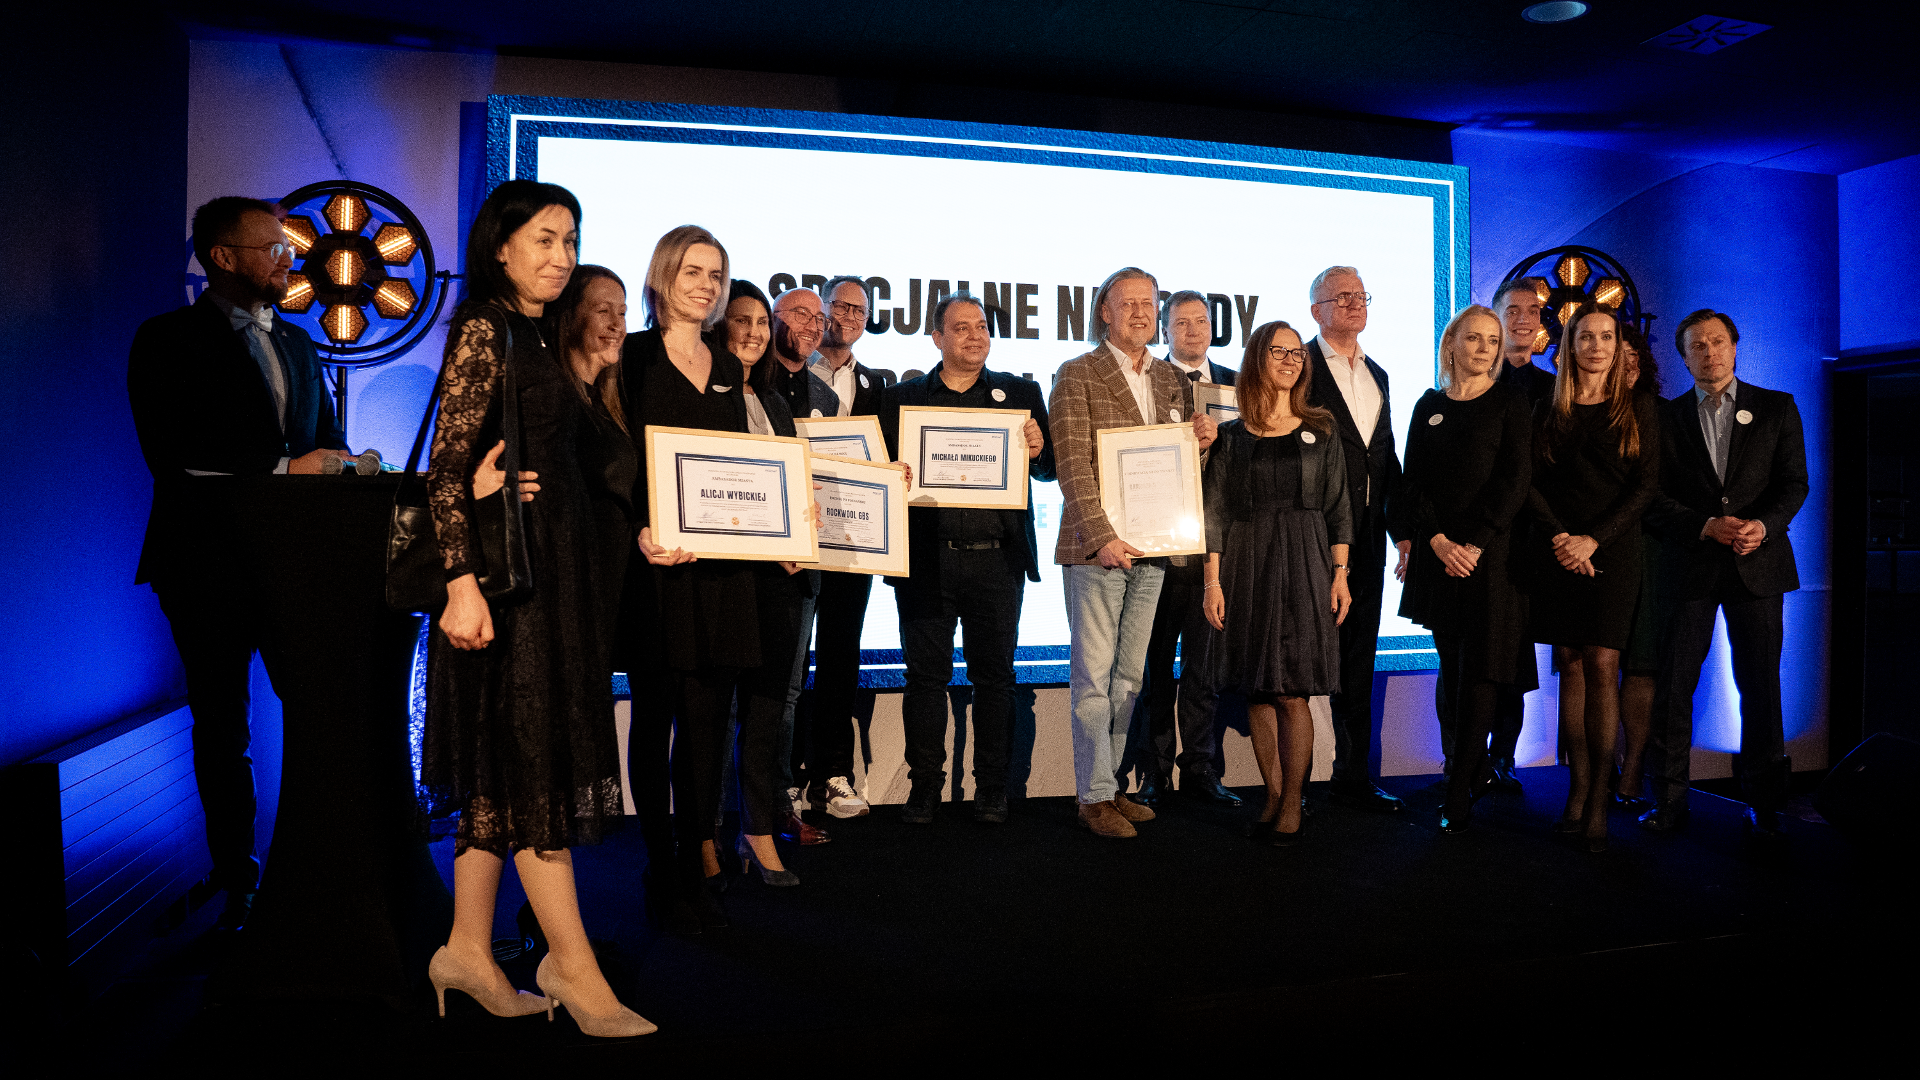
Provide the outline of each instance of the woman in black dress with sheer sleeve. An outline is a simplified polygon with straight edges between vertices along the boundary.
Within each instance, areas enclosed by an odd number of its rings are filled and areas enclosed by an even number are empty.
[[[1206,466],[1204,485],[1208,556],[1203,579],[1202,610],[1216,632],[1206,651],[1214,668],[1214,686],[1245,694],[1256,759],[1266,786],[1265,806],[1254,822],[1253,835],[1268,834],[1275,847],[1296,843],[1302,826],[1302,795],[1312,759],[1313,727],[1307,699],[1339,689],[1338,627],[1351,605],[1346,566],[1351,530],[1344,460],[1329,412],[1308,404],[1312,373],[1297,333],[1282,321],[1259,326],[1250,337],[1236,387],[1241,418],[1221,425]]]
[[[550,345],[545,308],[560,296],[574,268],[579,205],[565,188],[513,180],[493,191],[477,214],[468,242],[468,295],[454,316],[441,372],[442,395],[428,485],[437,536],[447,569],[448,603],[430,640],[423,776],[430,788],[461,811],[454,864],[455,921],[447,944],[433,957],[428,974],[443,1002],[446,988],[463,990],[496,1015],[521,1015],[563,1004],[587,1035],[633,1036],[655,1028],[620,1003],[601,974],[580,917],[569,848],[598,840],[623,812],[606,653],[595,597],[610,584],[590,542],[591,494],[575,451],[588,404]],[[473,525],[477,504],[502,488],[497,468],[503,406],[518,410],[521,461],[540,481],[539,495],[523,507],[533,595],[495,611],[481,593],[475,574],[484,570]],[[494,908],[504,859],[511,854],[550,950],[535,977],[545,997],[516,993],[491,955]],[[507,365],[516,383],[516,401],[501,401]]]
[[[1491,310],[1475,305],[1453,317],[1440,343],[1442,388],[1426,392],[1416,405],[1408,429],[1403,480],[1386,509],[1398,535],[1414,537],[1399,614],[1431,629],[1441,664],[1435,702],[1451,772],[1440,829],[1453,833],[1467,828],[1471,805],[1492,778],[1488,747],[1498,688],[1504,684],[1525,691],[1537,688],[1533,643],[1527,632],[1527,602],[1509,559],[1511,528],[1526,498],[1531,480],[1531,412],[1522,390],[1495,381],[1501,362],[1501,324]]]
[[[1619,723],[1618,675],[1621,651],[1626,646],[1639,595],[1641,570],[1640,520],[1657,487],[1660,437],[1654,403],[1627,388],[1625,366],[1619,362],[1620,335],[1612,312],[1587,303],[1575,312],[1562,335],[1554,395],[1540,403],[1534,418],[1534,473],[1528,504],[1533,519],[1531,620],[1535,640],[1553,645],[1560,672],[1560,728],[1570,773],[1569,796],[1557,833],[1584,833],[1591,851],[1606,850],[1609,779]]]

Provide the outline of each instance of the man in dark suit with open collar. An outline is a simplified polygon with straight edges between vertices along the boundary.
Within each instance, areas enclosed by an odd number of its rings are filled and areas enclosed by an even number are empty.
[[[952,676],[955,622],[962,628],[968,680],[974,688],[970,727],[973,732],[976,821],[1006,822],[1017,639],[1025,584],[1040,581],[1036,532],[1030,496],[1025,510],[914,508],[909,511],[910,576],[886,579],[894,587],[907,677],[902,712],[912,789],[901,818],[911,824],[930,824],[942,798],[946,777],[947,690]],[[1046,409],[1039,386],[1030,380],[984,368],[991,343],[985,307],[966,291],[942,299],[929,314],[933,340],[943,359],[930,372],[890,388],[879,409],[888,448],[898,457],[901,406],[1027,410],[1025,457],[1029,481],[1052,481],[1056,468]]]
[[[1639,820],[1653,832],[1671,831],[1686,825],[1694,692],[1711,643],[1717,610],[1724,613],[1741,705],[1741,750],[1736,763],[1752,832],[1761,839],[1776,836],[1789,778],[1785,754],[1779,672],[1783,641],[1783,595],[1800,587],[1788,529],[1808,492],[1802,422],[1792,395],[1740,382],[1734,375],[1739,334],[1730,316],[1703,308],[1680,321],[1675,341],[1695,379],[1695,387],[1663,404],[1661,490],[1646,518],[1665,541],[1658,587],[1669,613],[1655,695],[1649,749],[1657,805]]]
[[[325,459],[348,454],[314,346],[305,332],[279,319],[272,306],[284,295],[293,252],[271,203],[227,196],[200,207],[193,222],[193,245],[209,282],[197,303],[150,319],[139,328],[129,354],[128,391],[139,440],[154,481],[153,505],[135,582],[151,584],[167,617],[182,660],[193,719],[193,753],[216,883],[228,893],[220,926],[237,930],[248,914],[260,871],[254,852],[255,803],[248,722],[249,665],[260,642],[255,608],[232,570],[231,540],[203,504],[194,476],[321,472]]]
[[[1348,580],[1354,603],[1340,629],[1341,691],[1332,698],[1335,751],[1333,783],[1335,797],[1350,805],[1383,812],[1401,811],[1402,801],[1377,787],[1371,771],[1374,669],[1388,539],[1384,508],[1402,475],[1392,430],[1387,372],[1363,354],[1357,336],[1366,328],[1369,299],[1357,268],[1336,265],[1319,274],[1310,287],[1311,313],[1321,331],[1307,344],[1313,375],[1310,403],[1331,410],[1344,445],[1354,528]],[[1411,545],[1404,540],[1397,544],[1401,574]]]
[[[1168,559],[1148,648],[1145,679],[1129,739],[1140,774],[1139,788],[1129,797],[1142,805],[1156,806],[1173,787],[1173,768],[1180,766],[1180,795],[1227,807],[1240,806],[1241,799],[1219,782],[1215,762],[1218,746],[1215,716],[1216,693],[1208,678],[1205,648],[1212,632],[1201,610],[1204,556],[1175,556]],[[1169,350],[1166,362],[1192,385],[1233,385],[1235,372],[1209,360],[1208,352],[1213,336],[1208,299],[1196,290],[1174,292],[1163,305],[1162,319]],[[1181,676],[1173,677],[1176,646],[1182,655]],[[1176,719],[1179,733],[1179,753],[1175,752]]]

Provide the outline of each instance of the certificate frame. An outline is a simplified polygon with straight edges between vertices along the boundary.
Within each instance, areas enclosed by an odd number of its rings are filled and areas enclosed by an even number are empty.
[[[1199,446],[1190,423],[1104,429],[1097,432],[1096,443],[1102,509],[1118,537],[1150,556],[1205,554],[1206,543]],[[1175,524],[1170,528],[1130,536],[1128,525],[1127,486],[1128,458],[1138,455],[1157,455],[1171,449],[1179,453],[1171,467],[1180,484],[1171,516]],[[1165,490],[1157,483],[1152,490]]]
[[[814,493],[822,508],[822,521],[817,538],[819,553],[818,570],[901,577],[909,575],[908,492],[904,466],[890,462],[872,463],[824,455],[812,455],[813,480],[820,489]],[[866,529],[844,524],[835,510],[851,509],[843,505],[843,493],[858,493],[860,502],[882,515],[878,523],[865,519]]]
[[[1193,386],[1195,409],[1220,424],[1238,418],[1237,393],[1233,386],[1201,382]]]
[[[680,548],[702,558],[784,561],[812,564],[818,561],[817,539],[811,518],[812,489],[811,456],[805,439],[647,425],[644,433],[650,518],[654,542],[669,549]],[[691,469],[772,469],[777,471],[777,489],[784,501],[778,509],[769,505],[763,529],[732,531],[741,518],[716,524],[702,523],[718,506],[684,506],[682,477]]]
[[[795,418],[794,422],[799,436],[809,442],[809,449],[816,457],[825,456],[883,464],[889,460],[885,439],[877,416],[864,416]],[[822,448],[815,440],[849,440],[855,438],[862,440],[864,452],[858,457],[848,454],[836,453],[834,447]]]
[[[900,459],[914,470],[908,505],[922,507],[1026,510],[1028,506],[1028,456],[1024,428],[1031,414],[1025,409],[940,408],[921,406],[900,406]],[[981,483],[969,476],[943,482],[936,468],[927,468],[922,456],[933,451],[928,447],[930,431],[936,443],[942,436],[969,435],[989,437],[1004,432],[1000,477]]]

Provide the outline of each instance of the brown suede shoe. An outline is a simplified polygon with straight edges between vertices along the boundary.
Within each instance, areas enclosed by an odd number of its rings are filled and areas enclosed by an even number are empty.
[[[1134,802],[1129,799],[1123,794],[1118,794],[1113,801],[1116,812],[1130,822],[1142,822],[1152,820],[1157,816],[1153,809]]]
[[[1125,838],[1138,835],[1130,822],[1115,809],[1111,801],[1092,804],[1081,804],[1078,809],[1079,823],[1097,836],[1112,838]]]

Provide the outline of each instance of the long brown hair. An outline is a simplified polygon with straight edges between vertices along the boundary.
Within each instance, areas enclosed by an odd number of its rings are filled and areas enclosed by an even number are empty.
[[[1634,410],[1634,395],[1627,390],[1625,368],[1621,360],[1622,337],[1618,315],[1612,310],[1586,301],[1565,322],[1559,350],[1556,354],[1556,380],[1548,422],[1541,431],[1537,449],[1541,458],[1549,463],[1571,432],[1573,424],[1572,408],[1578,373],[1576,339],[1581,323],[1590,316],[1605,316],[1615,324],[1615,344],[1611,365],[1606,378],[1606,394],[1609,407],[1609,427],[1617,433],[1620,456],[1624,459],[1637,459],[1642,448],[1637,415]]]
[[[1284,330],[1299,334],[1285,321],[1272,321],[1257,327],[1250,336],[1235,385],[1236,401],[1242,418],[1250,429],[1268,430],[1268,422],[1277,407],[1280,390],[1267,369],[1268,351],[1279,331]],[[1289,394],[1290,410],[1306,425],[1324,434],[1332,433],[1333,417],[1328,410],[1309,404],[1313,369],[1310,360],[1302,364],[1300,374]]]
[[[594,280],[610,280],[626,292],[623,280],[609,268],[594,264],[582,264],[576,267],[567,285],[553,306],[561,366],[568,374],[572,375],[571,352],[582,344],[586,323],[580,312],[587,286]],[[622,402],[621,371],[623,364],[615,363],[602,370],[596,378],[594,390],[622,432],[628,430]],[[571,382],[584,398],[588,396],[577,378],[570,378]]]

